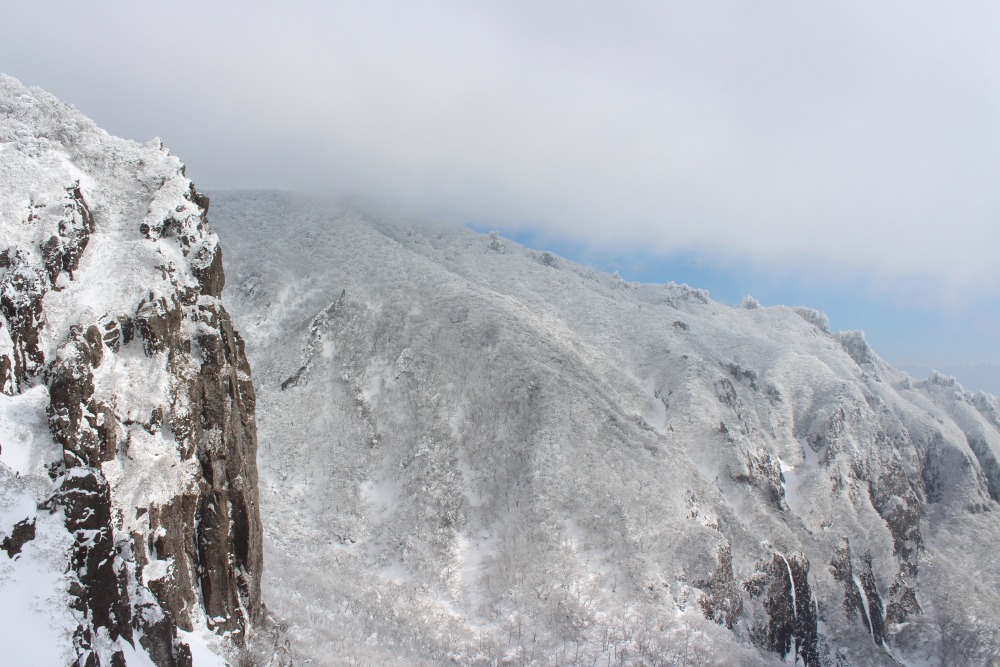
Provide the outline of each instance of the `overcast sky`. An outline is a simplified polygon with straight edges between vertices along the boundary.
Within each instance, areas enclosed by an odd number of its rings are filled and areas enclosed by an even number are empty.
[[[954,373],[969,387],[1000,391],[1000,4],[996,2],[594,2],[152,2],[14,2],[1,10],[0,69],[72,103],[112,133],[143,141],[158,135],[187,165],[199,188],[266,187],[353,192],[541,243],[602,268],[618,268],[626,278],[693,282],[727,301],[752,291],[762,303],[797,302],[829,310],[835,328],[864,328],[881,356],[903,365],[932,364]],[[976,366],[981,381],[958,371]]]

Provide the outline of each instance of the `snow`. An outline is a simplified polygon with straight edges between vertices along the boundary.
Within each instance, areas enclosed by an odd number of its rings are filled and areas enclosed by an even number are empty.
[[[224,297],[245,337],[257,387],[265,545],[269,568],[264,584],[269,608],[299,629],[301,655],[325,665],[332,645],[342,659],[393,664],[516,660],[522,654],[557,663],[563,647],[585,637],[588,660],[614,661],[616,648],[601,637],[641,630],[638,619],[672,629],[657,636],[674,638],[686,622],[693,637],[712,637],[715,650],[738,655],[746,634],[717,634],[699,618],[697,586],[715,571],[719,546],[731,545],[736,579],[742,581],[777,554],[801,553],[810,559],[810,585],[822,609],[841,609],[843,589],[826,567],[846,535],[856,553],[870,552],[879,589],[888,591],[897,570],[891,533],[867,491],[893,469],[913,465],[914,451],[940,430],[944,447],[969,453],[964,434],[997,429],[970,399],[960,421],[949,396],[917,388],[897,393],[898,377],[852,335],[838,338],[820,312],[782,307],[733,308],[712,302],[705,292],[679,285],[629,285],[561,259],[547,265],[533,252],[505,239],[503,254],[491,249],[491,238],[440,223],[402,219],[277,193],[243,192],[213,195],[213,221],[226,252],[228,287]],[[833,613],[822,627],[823,640],[880,661],[870,640],[860,642],[848,620]],[[735,481],[751,454],[784,475],[784,505],[776,507],[761,479]],[[977,482],[967,475],[947,507],[961,513]],[[282,391],[281,383],[306,364],[308,381]],[[884,512],[909,503],[896,491],[888,494]],[[533,648],[524,644],[523,625],[539,636]],[[1000,538],[991,513],[977,516]],[[725,403],[724,381],[731,383],[734,399]],[[343,295],[334,315],[319,317]]]
[[[811,561],[810,585],[828,616],[819,627],[823,641],[876,664],[887,657],[841,613],[843,589],[826,567],[845,537],[856,554],[870,554],[878,589],[888,592],[899,567],[886,517],[916,508],[925,549],[915,587],[925,608],[973,629],[997,627],[999,514],[990,495],[1000,446],[997,400],[968,394],[947,377],[912,383],[878,359],[859,332],[834,334],[825,315],[807,308],[724,306],[688,285],[639,285],[462,228],[272,193],[246,192],[214,196],[212,214],[226,252],[227,293],[253,365],[260,429],[260,472],[267,566],[264,590],[269,609],[288,624],[303,662],[389,664],[678,662],[694,654],[760,661],[744,623],[733,634],[703,617],[697,601],[724,545],[731,548],[735,578],[742,582],[781,554],[802,553]],[[64,273],[45,297],[41,344],[47,360],[58,358],[71,324],[99,325],[136,312],[141,300],[193,285],[186,266],[205,261],[218,239],[210,232],[185,256],[163,222],[195,223],[200,212],[183,196],[191,184],[157,139],[142,146],[108,136],[75,110],[0,75],[4,120],[0,125],[0,215],[6,244],[28,249],[32,263],[66,208],[66,188],[78,181],[98,227],[72,280]],[[0,654],[66,665],[74,619],[69,609],[65,565],[71,540],[58,515],[36,509],[53,491],[44,466],[61,457],[47,429],[47,388],[40,382],[0,401],[0,538],[23,518],[35,517],[38,535],[15,560],[0,554]],[[194,462],[180,462],[173,433],[152,421],[153,410],[170,405],[168,355],[147,357],[135,341],[114,353],[108,347],[95,374],[95,399],[108,403],[123,423],[121,455],[104,465],[122,530],[144,529],[138,510],[169,500],[196,480]],[[927,613],[889,637],[908,655],[929,655],[928,646],[945,645]],[[200,666],[223,665],[221,642],[202,627],[183,635]],[[151,559],[142,583],[168,576],[170,562]],[[784,476],[784,504],[771,497],[776,469]],[[0,355],[12,352],[6,322],[0,332]],[[143,651],[124,646],[131,664],[145,664]],[[282,387],[301,368],[300,382]],[[152,239],[136,237],[142,223]]]
[[[226,660],[222,657],[221,652],[220,640],[209,631],[204,629],[198,629],[191,632],[178,629],[178,637],[190,646],[192,657],[192,667],[228,667]]]
[[[36,474],[45,474],[43,466],[61,459],[61,450],[53,441],[48,429],[48,424],[45,409],[48,404],[48,389],[40,385],[28,389],[20,394],[12,396],[0,394],[0,465],[4,465],[19,475]]]
[[[180,460],[179,447],[168,432],[161,431],[154,435],[141,426],[135,425],[128,428],[128,446],[125,454],[103,464],[102,471],[114,490],[112,497],[113,504],[126,518],[134,517],[136,508],[146,508],[155,504],[162,505],[170,501],[182,491],[193,487],[197,480],[198,464],[195,459]],[[136,519],[136,527],[145,527],[146,519]]]
[[[148,586],[149,582],[162,579],[169,574],[171,564],[170,560],[163,560],[152,558],[143,569],[142,576],[142,582],[144,586]]]
[[[788,575],[790,591],[792,602],[793,618],[797,620],[797,607],[795,586],[794,575],[787,559],[783,554],[779,554],[786,566]]]
[[[127,667],[156,667],[154,662],[142,647],[137,636],[134,646],[126,642],[121,642],[121,649],[123,653]]]
[[[139,344],[124,346],[119,354],[107,355],[95,372],[95,399],[111,406],[116,414],[125,421],[148,423],[153,410],[164,405],[168,401],[170,376],[167,366],[167,352],[156,353],[152,358],[146,356]]]
[[[869,603],[867,595],[859,578],[854,573],[853,579],[854,584],[862,600],[862,610],[865,616],[866,622],[873,641],[875,641],[874,634],[874,628],[871,620]]]
[[[792,466],[779,457],[778,461],[784,480],[785,500],[793,513],[800,515],[807,511],[809,500],[815,492],[811,487],[810,482],[814,480],[818,456],[807,443],[801,446],[802,459],[796,466]]]
[[[109,135],[76,110],[38,89],[28,89],[7,75],[0,75],[0,252],[17,253],[18,265],[0,268],[6,298],[24,298],[12,284],[10,270],[44,288],[38,343],[46,365],[65,356],[72,327],[99,326],[134,317],[142,300],[199,287],[191,267],[203,268],[211,259],[219,239],[201,223],[203,213],[187,195],[192,186],[179,160],[169,154],[158,139],[143,145]],[[74,538],[66,532],[61,513],[37,509],[57,491],[47,468],[64,457],[48,430],[48,378],[43,371],[13,394],[12,384],[0,388],[0,539],[7,537],[16,522],[34,517],[37,534],[13,560],[0,551],[0,658],[6,664],[68,664],[73,661],[71,636],[80,621],[71,610],[67,570]],[[94,375],[94,400],[109,406],[122,425],[118,429],[119,455],[104,464],[102,471],[111,484],[117,539],[138,530],[140,548],[149,522],[138,510],[174,500],[179,492],[194,489],[198,462],[179,460],[178,445],[168,425],[171,409],[184,409],[183,400],[173,401],[171,378],[188,370],[184,355],[146,357],[139,339],[115,349],[106,346]],[[81,227],[83,213],[73,193],[77,185],[95,224],[76,270],[59,272],[51,289],[40,246],[67,227]],[[110,638],[104,629],[97,629],[93,645],[103,665],[118,650],[125,650],[128,665],[151,665],[144,650]],[[221,644],[202,635],[191,635],[197,651],[195,664],[222,665]],[[11,360],[14,351],[8,322],[0,315],[0,354]],[[167,575],[170,563],[153,559],[143,573],[144,583]],[[184,321],[189,334],[202,325]],[[66,475],[86,474],[74,467]],[[139,231],[142,224],[148,226],[147,238]]]
[[[0,464],[0,535],[7,535],[15,522],[28,518],[35,519],[36,538],[25,543],[20,554],[13,559],[0,550],[0,628],[0,655],[6,665],[55,665],[71,663],[70,640],[78,624],[69,607],[68,582],[66,571],[67,553],[74,540],[65,529],[61,512],[53,514],[35,510],[35,503],[32,499],[38,492],[27,478],[14,479],[12,473]]]
[[[61,458],[61,450],[54,443],[48,429],[45,408],[48,404],[48,389],[40,384],[14,396],[0,395],[0,538],[10,535],[15,524],[24,520],[34,520],[36,537],[24,544],[20,553],[12,558],[0,551],[0,650],[5,664],[18,665],[68,664],[71,660],[70,640],[77,624],[69,608],[66,566],[73,539],[65,529],[61,511],[53,514],[35,508],[54,491],[43,466]]]

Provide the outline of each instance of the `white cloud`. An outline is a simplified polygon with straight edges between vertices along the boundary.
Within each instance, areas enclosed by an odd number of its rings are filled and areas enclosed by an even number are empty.
[[[960,9],[931,3],[630,3],[625,7],[596,2],[440,3],[287,3],[279,9],[263,3],[148,8],[116,3],[95,4],[74,19],[71,34],[53,35],[52,7],[14,8],[15,24],[35,27],[0,45],[0,61],[13,63],[11,73],[69,99],[111,130],[144,139],[157,133],[192,166],[191,173],[203,187],[264,186],[355,189],[405,205],[471,218],[534,226],[593,245],[667,253],[682,249],[828,276],[838,270],[871,277],[882,289],[948,301],[969,293],[1000,293],[994,254],[1000,243],[1000,128],[1000,47],[995,37],[1000,11],[994,3],[964,3]]]

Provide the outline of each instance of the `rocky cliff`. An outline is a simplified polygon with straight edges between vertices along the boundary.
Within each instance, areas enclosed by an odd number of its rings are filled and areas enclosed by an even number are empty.
[[[143,652],[159,667],[191,665],[192,648],[209,630],[238,644],[261,614],[262,535],[257,493],[255,395],[243,343],[219,297],[225,282],[220,245],[207,220],[208,201],[185,175],[184,166],[155,140],[143,146],[108,135],[79,113],[42,92],[0,76],[0,534],[6,554],[0,554],[0,589],[13,596],[34,572],[52,573],[51,584],[30,594],[30,608],[48,613],[49,630],[17,630],[32,619],[27,609],[19,623],[7,604],[0,662],[18,664],[16,657],[43,644],[66,665],[121,665]]]

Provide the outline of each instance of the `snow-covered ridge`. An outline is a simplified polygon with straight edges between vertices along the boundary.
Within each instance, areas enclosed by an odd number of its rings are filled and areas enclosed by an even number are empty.
[[[631,284],[500,238],[444,224],[409,220],[272,192],[232,192],[213,195],[213,220],[227,248],[228,300],[248,339],[260,406],[262,499],[271,567],[264,583],[270,607],[292,623],[300,652],[315,663],[458,664],[762,664],[797,659],[811,665],[980,664],[996,657],[1000,528],[997,398],[969,393],[940,377],[918,382],[884,363],[857,332],[832,333],[823,314],[805,308],[725,306],[688,286]]]
[[[240,643],[259,614],[260,536],[256,486],[254,394],[242,343],[219,299],[224,282],[218,239],[207,223],[208,202],[185,175],[184,166],[156,140],[143,145],[110,136],[82,114],[45,93],[0,74],[0,474],[5,479],[0,537],[24,543],[0,556],[0,605],[8,621],[0,643],[0,660],[31,653],[41,643],[54,664],[108,665],[124,659],[142,664],[188,665],[211,629]],[[33,593],[52,622],[39,624],[7,603],[9,591],[22,591],[28,572],[47,573],[47,584]]]

